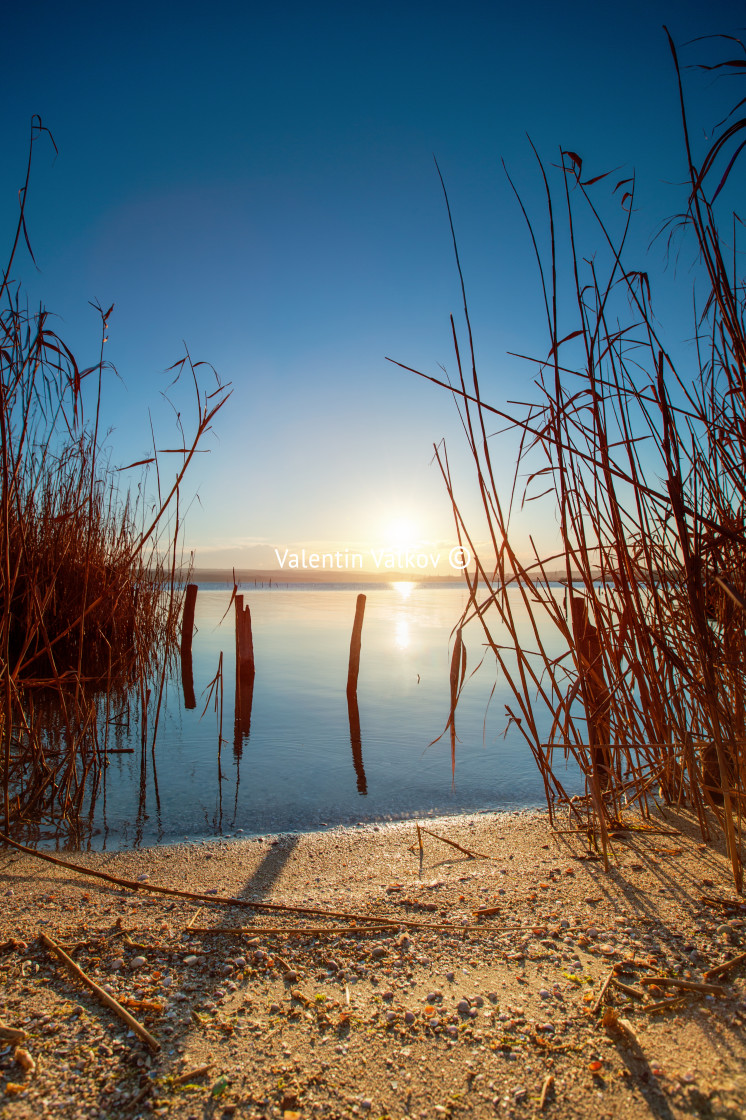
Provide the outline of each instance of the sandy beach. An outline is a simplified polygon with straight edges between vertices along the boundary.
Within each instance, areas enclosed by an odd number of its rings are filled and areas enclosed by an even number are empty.
[[[466,852],[423,832],[421,858],[414,822],[106,853],[56,853],[83,867],[137,883],[138,890],[86,876],[5,847],[0,856],[0,968],[3,980],[0,1101],[7,1120],[35,1117],[281,1117],[557,1117],[742,1117],[746,1111],[746,961],[742,961],[746,907],[734,891],[721,847],[705,847],[686,812],[669,812],[614,837],[614,862],[608,874],[579,835],[552,833],[545,812],[443,818],[425,825]],[[135,1018],[140,1035],[65,965],[50,943],[61,947],[85,974]],[[157,885],[201,894],[202,901],[151,892]],[[221,904],[230,896],[273,910]]]

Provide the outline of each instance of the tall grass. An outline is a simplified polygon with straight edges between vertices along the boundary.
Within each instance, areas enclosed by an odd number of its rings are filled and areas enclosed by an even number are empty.
[[[668,803],[693,805],[705,838],[714,819],[722,827],[737,889],[743,886],[742,816],[746,807],[746,563],[746,304],[737,215],[719,213],[746,126],[736,107],[701,158],[693,152],[677,51],[668,36],[680,98],[687,183],[681,213],[667,226],[698,259],[694,320],[695,356],[691,366],[676,365],[655,312],[648,274],[627,264],[626,245],[634,211],[635,179],[587,174],[578,153],[562,151],[558,184],[537,154],[550,228],[545,247],[524,208],[543,286],[548,348],[534,360],[533,396],[522,411],[490,403],[482,396],[463,281],[467,339],[465,360],[452,322],[458,372],[456,384],[422,374],[455,394],[469,442],[487,534],[470,526],[462,513],[444,449],[436,449],[459,535],[475,556],[475,573],[466,573],[471,600],[459,625],[478,624],[514,697],[506,712],[519,729],[543,774],[551,818],[565,805],[573,827],[597,837],[607,862],[630,807],[649,815],[655,794]],[[562,542],[556,555],[522,555],[514,545],[514,503],[527,472],[524,502],[542,492],[553,504]],[[497,417],[516,431],[521,446],[512,480],[503,486],[492,435]],[[558,761],[569,755],[577,761],[586,779],[586,797],[572,800],[562,786]],[[744,47],[728,39],[738,56],[716,64],[725,74],[744,75]],[[558,659],[547,651],[546,625],[560,633],[567,652]],[[559,595],[549,575],[562,566],[566,593]],[[518,623],[525,611],[533,638],[530,649]]]
[[[102,356],[111,312],[101,310],[101,349],[97,364],[82,369],[44,310],[29,311],[12,276],[19,249],[27,238],[25,212],[34,145],[49,132],[34,118],[16,233],[0,286],[0,435],[2,442],[0,510],[0,711],[3,814],[6,834],[46,822],[76,830],[87,793],[95,797],[112,728],[131,716],[146,725],[148,687],[157,686],[156,731],[167,663],[176,649],[181,592],[176,575],[182,567],[179,498],[184,477],[200,443],[230,393],[217,379],[209,393],[200,386],[196,367],[187,354],[173,369],[191,378],[196,400],[193,431],[188,435],[179,421],[179,446],[168,455],[178,466],[166,469],[158,452],[129,467],[150,473],[156,497],[149,497],[147,476],[141,477],[135,494],[120,481],[130,475],[114,468],[101,441],[103,380],[113,372]]]

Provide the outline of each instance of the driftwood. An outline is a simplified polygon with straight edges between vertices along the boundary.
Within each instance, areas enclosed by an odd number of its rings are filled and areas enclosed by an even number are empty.
[[[454,848],[471,858],[491,859],[492,857],[484,854],[475,852],[466,848],[451,840],[441,836],[417,824],[418,838],[420,833],[424,833]],[[420,849],[422,849],[422,844],[420,838]]]
[[[683,990],[718,996],[723,999],[731,995],[730,991],[723,986],[668,977],[653,977],[640,978],[639,985],[654,985],[662,987],[675,987]]]
[[[592,1010],[592,1014],[594,1015],[598,1014],[609,986],[616,976],[613,967],[606,977]]]
[[[241,907],[259,911],[318,916],[331,919],[344,919],[355,922],[368,923],[374,928],[385,929],[405,925],[413,929],[462,932],[479,927],[444,923],[427,923],[407,920],[405,924],[400,920],[370,915],[277,903],[262,903],[240,898],[215,896],[190,892],[117,877],[107,873],[93,870],[27,847],[0,833],[0,841],[24,853],[80,874],[90,876],[132,890],[156,893],[198,902],[231,907]]]
[[[155,1037],[114,998],[89,977],[71,957],[43,932],[40,936],[41,942],[57,955],[74,975],[97,996],[97,998],[113,1011],[155,1052],[160,1051],[160,1044]]]
[[[732,959],[710,969],[703,974],[703,978],[707,982],[746,962],[746,951]]]

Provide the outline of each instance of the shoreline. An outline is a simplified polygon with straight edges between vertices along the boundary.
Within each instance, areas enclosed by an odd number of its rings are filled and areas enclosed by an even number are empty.
[[[277,1118],[498,1116],[607,1117],[630,1120],[640,1117],[741,1116],[746,1105],[746,966],[737,964],[717,978],[725,995],[691,994],[657,1014],[643,1008],[670,995],[668,988],[643,996],[655,975],[701,982],[705,972],[743,953],[745,905],[732,889],[721,845],[704,849],[689,815],[668,811],[655,822],[666,834],[631,831],[614,841],[619,861],[606,875],[578,837],[550,832],[546,810],[516,810],[227,839],[128,850],[75,853],[70,862],[136,881],[137,891],[95,880],[5,848],[0,856],[1,935],[5,1025],[23,1030],[34,1069],[24,1073],[11,1045],[0,1053],[0,1100],[6,1120],[36,1117],[218,1117]],[[41,943],[42,933],[62,944],[95,982],[108,988],[159,1041],[161,1051],[152,1054]],[[148,881],[201,893],[202,901],[148,893]],[[416,823],[485,858],[473,858],[424,833],[421,870]],[[608,1007],[593,1008],[613,968],[624,988],[607,987]],[[217,896],[287,909],[255,910],[219,904]],[[391,922],[372,932],[364,917]]]

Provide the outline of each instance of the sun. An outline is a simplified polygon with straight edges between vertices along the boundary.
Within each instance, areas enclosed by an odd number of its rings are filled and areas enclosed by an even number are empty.
[[[384,531],[384,542],[386,547],[399,550],[414,546],[419,538],[419,531],[417,525],[412,519],[405,517],[397,517],[389,522]]]

